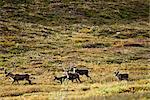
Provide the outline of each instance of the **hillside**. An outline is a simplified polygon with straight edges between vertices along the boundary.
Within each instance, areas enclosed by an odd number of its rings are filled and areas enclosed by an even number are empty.
[[[9,78],[5,77],[4,70],[0,70],[0,98],[8,100],[14,99],[19,100],[19,99],[38,100],[54,100],[62,98],[65,99],[85,100],[94,99],[116,100],[123,96],[123,100],[136,99],[142,99],[146,100],[150,99],[150,43],[149,4],[149,0],[95,0],[2,0],[0,3],[0,68],[4,68],[17,74],[20,73],[27,73],[36,79],[32,79],[32,85],[25,84],[25,81],[20,81],[19,85],[16,83],[12,85]],[[53,80],[55,76],[59,76],[63,75],[63,68],[67,68],[70,66],[75,66],[78,68],[85,68],[89,70],[89,74],[92,78],[93,82],[84,76],[81,76],[82,83],[64,82],[62,85]],[[129,74],[129,81],[118,81],[114,75],[114,71],[119,70],[120,72]]]

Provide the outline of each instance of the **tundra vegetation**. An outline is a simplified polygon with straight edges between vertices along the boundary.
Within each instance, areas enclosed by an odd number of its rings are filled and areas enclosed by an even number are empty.
[[[122,97],[122,100],[150,100],[150,41],[149,4],[150,0],[1,0],[0,3],[0,99],[5,100],[56,100],[61,99],[80,100],[94,100],[98,99],[105,100],[118,100]],[[93,82],[84,76],[80,76],[82,83],[73,82],[69,81],[65,81],[61,84],[54,81],[54,76],[61,76],[64,74],[62,68],[66,68],[72,65],[73,63],[76,68],[85,68],[89,70],[89,76],[92,78]],[[11,85],[12,81],[6,76],[5,78],[4,69],[6,69],[14,74],[29,74],[36,79],[31,79],[33,85],[27,84],[23,81],[19,81],[19,84],[15,83]],[[128,73],[129,77],[128,81],[125,80],[119,81],[113,73],[117,70],[121,73]]]

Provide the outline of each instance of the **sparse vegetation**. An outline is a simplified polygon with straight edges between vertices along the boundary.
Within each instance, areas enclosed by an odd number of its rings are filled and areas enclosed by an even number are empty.
[[[9,70],[15,74],[26,73],[34,77],[36,79],[32,79],[32,85],[24,84],[24,82],[20,82],[20,85],[15,84],[11,85],[11,81],[9,78],[5,77],[4,70],[0,70],[0,99],[9,100],[18,100],[23,99],[32,100],[50,100],[48,99],[56,100],[61,98],[64,99],[78,100],[82,99],[89,100],[95,99],[116,100],[120,99],[125,100],[133,99],[138,100],[150,100],[150,43],[149,39],[150,37],[149,33],[150,29],[149,18],[149,0],[120,0],[122,1],[114,0],[62,0],[7,0],[2,0],[0,3],[0,67]],[[65,81],[61,84],[54,81],[54,76],[61,76],[63,73],[63,68],[66,68],[72,65],[72,64],[78,68],[84,68],[88,69],[93,82],[85,77],[80,77],[82,83],[73,83]],[[113,73],[113,72],[118,70],[129,74],[129,81],[118,81]]]

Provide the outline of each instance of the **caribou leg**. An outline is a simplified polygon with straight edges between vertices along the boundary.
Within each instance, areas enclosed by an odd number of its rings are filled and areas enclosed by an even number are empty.
[[[27,79],[27,80],[29,83],[30,84],[31,84],[31,80]]]
[[[81,84],[81,81],[79,77],[78,79]]]
[[[62,85],[63,80],[61,78],[60,82]]]
[[[66,79],[62,79],[62,82],[66,81],[64,80]]]
[[[13,83],[17,80],[13,80],[12,84],[15,84]]]
[[[73,82],[74,79],[70,80]]]
[[[90,80],[92,80],[93,81],[91,77],[89,75]]]
[[[19,81],[17,79],[17,84],[19,84]]]
[[[88,75],[86,75],[87,77],[88,78],[93,82],[92,78]]]
[[[78,79],[76,79],[77,84],[78,83]]]

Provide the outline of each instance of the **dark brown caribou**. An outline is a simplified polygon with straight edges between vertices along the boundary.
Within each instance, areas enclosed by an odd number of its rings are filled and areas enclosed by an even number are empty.
[[[67,79],[68,79],[72,81],[73,83],[74,79],[78,82],[78,80],[81,84],[81,81],[78,73],[72,73],[68,72],[66,73]]]
[[[115,71],[117,72],[114,72],[116,77],[121,81],[123,80],[127,80],[128,82],[128,78],[130,76],[126,73],[124,74],[120,74],[119,71]]]
[[[59,80],[62,85],[63,81],[65,81],[67,79],[72,81],[72,83],[75,79],[78,83],[78,80],[81,84],[81,81],[79,77],[79,74],[77,73],[73,73],[65,72],[65,76],[58,77],[54,76],[54,80]]]
[[[30,76],[29,74],[14,74],[10,72],[8,72],[5,70],[6,77],[9,77],[13,80],[12,85],[15,81],[16,82],[19,84],[19,81],[22,80],[26,80],[30,83],[28,84],[31,84],[31,80],[30,79],[29,80]]]
[[[72,67],[69,71],[73,71],[73,73],[78,73],[80,75],[84,75],[92,80],[92,79],[89,75],[89,70],[87,69],[77,69],[76,67]]]
[[[56,80],[60,81],[61,85],[66,78],[67,80],[67,76],[62,76],[60,77],[54,76],[54,82]]]

